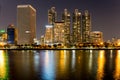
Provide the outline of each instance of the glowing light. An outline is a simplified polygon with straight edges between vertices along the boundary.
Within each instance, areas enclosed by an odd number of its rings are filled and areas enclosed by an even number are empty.
[[[5,30],[0,30],[0,33],[5,33]]]
[[[4,42],[0,42],[0,46],[4,46],[6,44]]]
[[[72,50],[72,53],[75,54],[75,50]]]
[[[46,25],[46,28],[52,28],[54,26],[50,25]]]
[[[117,42],[117,46],[120,46],[120,39],[118,39]]]
[[[97,76],[97,80],[102,80],[103,76],[104,76],[104,70],[105,58],[104,53],[105,55],[104,50],[101,50],[98,57],[98,63]]]
[[[115,70],[114,76],[115,80],[119,80],[120,78],[120,50],[117,51],[117,56],[115,62],[115,67],[116,65]]]
[[[75,50],[72,50],[72,67],[74,70],[76,59],[75,54]]]
[[[103,42],[100,42],[100,45],[103,45]]]
[[[120,46],[120,42],[118,42],[118,46]]]
[[[101,50],[99,55],[101,59],[102,58],[104,57],[104,50]]]
[[[18,5],[17,8],[24,8],[29,7],[33,9],[35,11],[37,10],[35,9],[30,5],[29,4],[27,5]]]
[[[25,33],[30,33],[30,31],[25,31]]]
[[[92,51],[94,50],[90,50],[90,53],[94,52]]]
[[[110,53],[110,58],[114,57],[113,56],[112,52],[113,54],[113,50],[111,50]]]
[[[4,80],[5,79],[6,80],[7,72],[6,63],[5,54],[2,49],[1,51],[0,49],[0,80]]]
[[[66,55],[64,50],[61,50],[60,53],[60,68],[62,71],[66,70]]]
[[[3,64],[4,64],[4,58],[3,51],[0,50],[0,63]]]
[[[45,60],[45,65],[48,66],[49,62],[49,56],[48,51],[46,51]]]
[[[91,56],[93,56],[91,52],[90,54],[89,59],[89,70],[93,69],[92,68],[92,61],[93,57]]]
[[[55,64],[53,57],[54,56],[52,52],[48,50],[46,50],[45,54],[42,55],[46,56],[42,58],[44,58],[44,64],[43,62],[44,66],[43,68],[42,71],[43,69],[43,74],[42,74],[45,78],[45,80],[49,80],[51,78],[55,76],[54,73],[55,72],[54,67],[54,62]],[[50,54],[50,55],[49,56],[49,54]],[[39,68],[38,67],[38,69],[39,69]]]

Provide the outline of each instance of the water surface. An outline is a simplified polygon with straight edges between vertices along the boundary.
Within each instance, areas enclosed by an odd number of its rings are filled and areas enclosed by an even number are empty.
[[[0,50],[0,80],[119,80],[120,78],[120,50],[36,50],[14,50],[6,51]]]

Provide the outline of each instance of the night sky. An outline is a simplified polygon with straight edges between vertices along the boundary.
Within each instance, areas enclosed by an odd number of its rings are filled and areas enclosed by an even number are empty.
[[[47,15],[48,9],[49,9],[54,6],[55,8],[56,6],[56,10],[59,16],[60,19],[61,15],[62,11],[63,13],[64,8],[67,8],[72,14],[74,11],[74,9],[79,9],[82,13],[85,10],[89,10],[90,14],[91,12],[92,20],[92,30],[95,31],[102,31],[104,35],[104,40],[107,40],[113,38],[113,37],[120,38],[120,0],[0,0],[0,29],[6,29],[9,24],[14,24],[16,27],[17,16],[16,18],[17,9],[17,5],[22,4],[31,4],[37,11],[37,38],[41,38],[39,37],[44,34],[45,30],[45,25],[48,24],[48,19]]]

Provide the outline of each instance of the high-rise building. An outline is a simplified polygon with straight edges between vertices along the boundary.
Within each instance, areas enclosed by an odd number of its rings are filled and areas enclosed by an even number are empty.
[[[55,22],[54,25],[54,43],[64,44],[63,45],[65,44],[65,33],[64,29],[65,31],[64,26],[64,22]]]
[[[8,26],[7,31],[7,43],[10,44],[16,44],[17,42],[17,35],[16,30],[14,26],[14,24],[13,26],[12,24]]]
[[[18,36],[18,44],[32,44],[34,42],[34,38],[36,38],[36,10],[30,5],[18,5],[17,8],[17,22]]]
[[[90,38],[91,26],[91,17],[89,12],[87,11],[89,10],[85,10],[85,12],[82,16],[82,42],[85,43],[89,43],[90,42]]]
[[[64,9],[64,13],[62,15],[62,22],[64,22],[64,26],[65,36],[65,43],[66,45],[70,43],[70,21],[71,23],[70,12],[66,9]]]
[[[53,40],[52,40],[54,43],[54,24],[57,20],[57,13],[55,9],[55,7],[50,7],[52,8],[48,10],[48,23],[51,25],[53,25],[52,31],[53,35],[52,33]]]
[[[54,6],[53,8],[52,6],[52,8],[48,10],[48,23],[52,25],[54,24],[54,23],[57,19],[57,13]]]
[[[45,44],[52,44],[53,42],[53,30],[52,32],[53,28],[53,25],[46,25],[45,38]]]
[[[77,11],[79,10],[77,9],[76,8],[73,14],[72,25],[72,37],[73,35],[72,40],[74,44],[81,42],[81,12]]]
[[[90,33],[91,41],[92,43],[99,44],[103,44],[103,33],[99,31],[93,31]]]

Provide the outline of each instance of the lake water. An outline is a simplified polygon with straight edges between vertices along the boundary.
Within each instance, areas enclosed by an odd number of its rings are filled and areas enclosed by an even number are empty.
[[[6,51],[0,50],[0,80],[120,80],[120,50],[25,50],[14,50]]]

